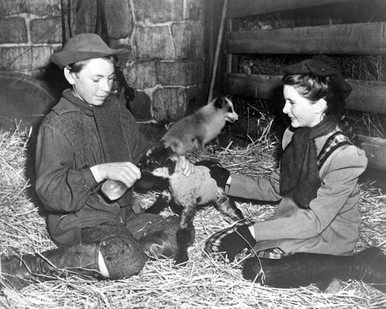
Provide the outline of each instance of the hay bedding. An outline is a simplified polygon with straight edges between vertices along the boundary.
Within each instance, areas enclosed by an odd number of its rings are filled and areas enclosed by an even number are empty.
[[[240,272],[241,265],[227,265],[205,257],[202,250],[206,239],[213,233],[229,224],[212,208],[208,208],[198,212],[195,219],[196,241],[190,251],[190,261],[186,267],[175,267],[172,260],[150,261],[139,275],[125,280],[115,281],[89,281],[84,279],[73,277],[28,286],[19,293],[5,288],[0,294],[0,306],[6,308],[386,308],[386,295],[358,282],[346,282],[338,293],[323,293],[313,286],[289,290],[264,287],[242,280]],[[29,197],[31,187],[25,174],[26,170],[28,133],[16,131],[12,132],[0,132],[0,213],[0,253],[5,255],[44,251],[54,247],[47,234],[44,219],[39,213],[38,208]],[[233,171],[248,174],[254,177],[259,177],[268,174],[276,164],[273,154],[276,144],[265,141],[259,141],[244,148],[224,149],[207,148],[201,156],[192,157],[193,160],[210,157],[220,159],[226,167]],[[385,235],[385,197],[374,183],[367,182],[362,184],[362,198],[361,209],[363,216],[363,222],[361,226],[361,238],[358,244],[358,250],[371,245],[380,245],[386,250]],[[247,202],[238,202],[239,206],[247,216],[252,216],[258,220],[266,219],[274,212],[274,205],[257,205]],[[138,196],[145,209],[154,201],[155,193]],[[167,209],[164,214],[169,214]]]

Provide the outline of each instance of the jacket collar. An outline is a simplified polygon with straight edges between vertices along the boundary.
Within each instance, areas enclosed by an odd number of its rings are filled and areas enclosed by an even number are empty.
[[[58,103],[53,107],[53,111],[54,111],[58,114],[62,114],[70,112],[79,111],[77,112],[82,111],[87,115],[91,116],[93,115],[92,111],[92,107],[74,95],[71,89],[65,89],[62,94],[62,96]]]

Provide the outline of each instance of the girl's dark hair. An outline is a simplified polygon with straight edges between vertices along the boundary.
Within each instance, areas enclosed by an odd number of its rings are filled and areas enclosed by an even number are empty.
[[[353,138],[352,128],[351,127],[344,118],[345,108],[344,110],[345,103],[343,91],[338,83],[337,84],[332,76],[316,76],[309,74],[293,74],[287,73],[282,78],[283,84],[292,86],[305,98],[315,102],[322,98],[326,100],[327,104],[327,108],[325,112],[325,116],[334,116],[338,119],[340,128],[348,135]]]
[[[68,65],[70,73],[79,73],[83,68],[89,61],[91,59],[86,59],[88,60],[84,60],[73,63]],[[102,59],[111,60],[115,66],[117,60],[115,56],[108,56],[106,57],[101,57]]]

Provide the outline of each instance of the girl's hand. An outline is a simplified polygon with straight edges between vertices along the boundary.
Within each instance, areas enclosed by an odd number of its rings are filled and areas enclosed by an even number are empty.
[[[188,177],[193,173],[195,172],[195,165],[193,164],[183,156],[180,156],[178,161],[177,162],[176,170],[181,169],[184,176]]]

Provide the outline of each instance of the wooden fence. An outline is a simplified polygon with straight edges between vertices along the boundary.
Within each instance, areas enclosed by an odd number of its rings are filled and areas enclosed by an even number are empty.
[[[287,10],[310,7],[341,2],[348,2],[348,0],[277,0],[273,1],[259,0],[229,0],[228,4],[227,17],[230,18],[229,28],[225,35],[226,67],[224,77],[224,87],[227,94],[237,95],[265,99],[269,98],[273,89],[280,85],[280,76],[247,74],[237,73],[238,61],[238,55],[275,54],[340,54],[351,55],[374,54],[386,54],[386,22],[374,22],[301,27],[266,30],[242,31],[232,31],[232,18],[270,13]],[[386,83],[382,82],[364,81],[347,79],[353,90],[347,101],[347,108],[351,110],[378,113],[386,113]],[[363,147],[369,159],[369,167],[386,170],[386,139],[359,136]]]

